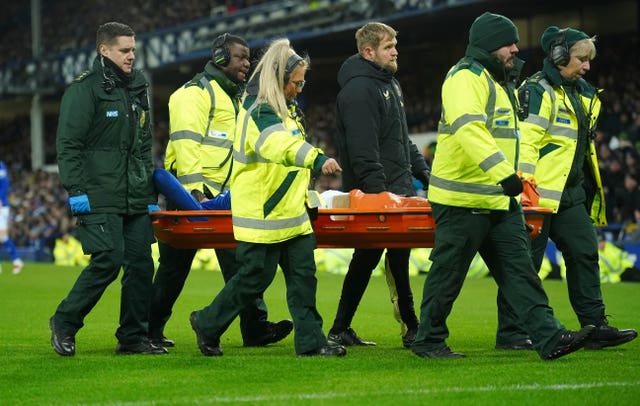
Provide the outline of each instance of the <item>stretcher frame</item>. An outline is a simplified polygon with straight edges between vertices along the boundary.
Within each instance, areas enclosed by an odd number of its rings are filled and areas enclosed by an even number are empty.
[[[435,224],[430,207],[403,207],[370,210],[343,208],[319,209],[317,218],[313,222],[318,248],[426,248],[433,247],[434,242]],[[160,241],[177,248],[234,248],[238,244],[234,238],[231,214],[231,210],[196,210],[194,211],[160,211],[151,214],[155,236]],[[525,223],[531,237],[535,238],[540,232],[545,213],[550,213],[551,209],[536,207],[524,207]]]

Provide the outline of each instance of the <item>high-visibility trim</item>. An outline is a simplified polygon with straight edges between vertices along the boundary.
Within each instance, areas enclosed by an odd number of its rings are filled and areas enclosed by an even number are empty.
[[[317,208],[325,206],[326,204],[320,195],[316,190],[308,190],[307,193],[308,206],[311,208]]]
[[[497,151],[497,152],[488,157],[479,164],[479,167],[485,172],[489,171],[492,168],[502,162],[506,160],[506,158],[503,153],[502,151]]]
[[[496,138],[505,139],[517,139],[519,138],[517,132],[512,128],[493,128],[492,130],[491,128],[491,133],[494,139]]]
[[[296,153],[295,162],[296,166],[303,167],[305,166],[305,158],[310,151],[315,148],[310,144],[305,142]]]
[[[243,120],[242,130],[240,136],[239,150],[233,149],[233,158],[237,161],[242,164],[247,165],[255,163],[266,163],[270,161],[254,153],[247,155],[245,148],[247,133],[248,126],[248,122],[251,117],[252,111],[259,105],[255,101],[249,108],[246,113]]]
[[[563,136],[572,139],[576,140],[578,137],[578,130],[573,128],[566,127],[562,127],[553,125],[549,128],[548,132],[553,135],[556,136]]]
[[[526,173],[530,173],[533,174],[535,171],[536,165],[527,163],[521,163],[519,164],[519,168],[522,172]]]
[[[431,173],[430,182],[430,186],[434,186],[447,191],[468,193],[491,196],[503,196],[504,194],[501,186],[484,185],[475,183],[471,183],[448,180],[435,176]]]
[[[477,121],[482,123],[486,122],[487,118],[485,115],[477,114],[464,114],[458,118],[450,125],[441,122],[438,128],[438,132],[444,134],[453,134],[466,124]]]
[[[185,175],[177,176],[177,178],[181,184],[185,185],[188,184],[199,183],[204,181],[202,174],[203,173],[197,173],[193,174],[189,174]]]
[[[211,187],[212,188],[217,191],[223,192],[224,190],[229,189],[229,187],[218,182],[215,182],[211,180],[204,177],[203,176],[203,181],[206,185]]]
[[[549,125],[549,121],[548,118],[535,114],[529,114],[527,118],[523,121],[525,122],[539,126],[543,128],[548,129]]]
[[[188,130],[182,130],[180,131],[176,131],[170,134],[170,140],[172,141],[187,140],[191,140],[201,144],[203,138],[204,137],[200,134],[196,132]]]
[[[539,194],[541,199],[543,198],[545,199],[554,200],[560,202],[562,195],[562,191],[560,191],[548,189],[537,187],[537,190]]]
[[[255,149],[256,153],[260,154],[260,150],[261,146],[265,143],[267,138],[272,134],[276,132],[283,132],[281,131],[289,132],[289,130],[285,127],[283,123],[279,123],[270,126],[264,129],[260,134],[255,144]],[[248,112],[247,117],[251,116]]]
[[[272,231],[296,227],[303,225],[310,220],[306,211],[296,217],[285,219],[256,219],[236,216],[232,214],[232,222],[235,227],[239,227],[258,230],[265,230]]]
[[[232,148],[233,144],[232,140],[220,137],[204,137],[202,144],[206,146],[211,146],[218,147],[226,149],[228,149]]]

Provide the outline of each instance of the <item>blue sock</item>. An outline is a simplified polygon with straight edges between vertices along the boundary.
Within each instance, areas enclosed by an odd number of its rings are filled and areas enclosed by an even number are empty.
[[[14,260],[18,259],[17,251],[15,245],[11,239],[7,239],[4,243],[5,248],[7,249],[13,261]]]

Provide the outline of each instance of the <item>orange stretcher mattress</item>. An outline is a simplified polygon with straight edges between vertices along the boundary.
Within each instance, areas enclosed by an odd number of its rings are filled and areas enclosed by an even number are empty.
[[[383,196],[384,203],[378,198],[367,199],[368,195],[360,199],[352,193],[349,207],[319,209],[317,219],[313,222],[318,248],[408,248],[433,247],[435,226],[430,204],[424,198],[399,198],[395,195]],[[213,211],[162,211],[152,213],[154,231],[158,240],[178,248],[232,248],[237,245],[233,235],[231,211],[227,210]],[[539,234],[544,213],[550,213],[550,209],[530,207],[524,208],[526,223],[532,238]]]

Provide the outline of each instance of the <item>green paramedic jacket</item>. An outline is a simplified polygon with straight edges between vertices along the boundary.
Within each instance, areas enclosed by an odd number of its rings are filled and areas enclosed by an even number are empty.
[[[148,212],[148,205],[157,203],[157,195],[154,190],[152,178],[153,168],[151,119],[147,89],[149,85],[142,72],[137,70],[126,80],[115,73],[108,63],[103,67],[99,55],[94,61],[92,69],[80,75],[66,90],[61,101],[56,143],[57,158],[61,181],[71,197],[87,193],[92,213],[140,214]]]

